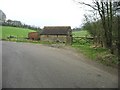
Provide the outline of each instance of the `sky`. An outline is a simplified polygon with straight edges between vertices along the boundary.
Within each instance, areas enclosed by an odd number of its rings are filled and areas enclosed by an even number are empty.
[[[0,0],[0,8],[6,15],[8,20],[9,19],[16,20],[21,21],[21,22],[26,24],[33,25],[43,28],[45,26],[71,26],[72,28],[77,27],[79,27],[83,22],[85,10],[84,8],[86,7],[81,8],[81,6],[75,3],[74,0]],[[84,1],[91,2],[88,0],[82,0]]]

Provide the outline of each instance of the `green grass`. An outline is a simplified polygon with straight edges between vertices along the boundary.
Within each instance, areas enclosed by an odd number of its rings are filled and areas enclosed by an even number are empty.
[[[17,37],[23,38],[28,37],[28,33],[30,32],[34,32],[34,30],[27,29],[14,27],[4,26],[0,26],[0,38],[4,39],[11,35]],[[1,35],[1,33],[2,33],[2,34]]]
[[[96,48],[91,47],[91,44],[87,44],[81,45],[77,43],[73,43],[72,47],[74,48],[79,52],[83,54],[88,58],[92,60],[94,60],[107,66],[110,66],[117,67],[118,63],[118,59],[117,56],[114,55],[110,53],[110,51],[108,49],[100,47]]]
[[[72,47],[76,48],[77,50],[83,53],[83,54],[91,59],[95,59],[97,54],[103,51],[105,51],[101,48],[102,49],[97,49],[91,48],[92,43],[93,42],[85,38],[73,38],[73,42]],[[82,31],[77,31],[73,32],[73,37],[83,37],[90,36],[90,34],[85,30],[80,30]]]
[[[101,47],[92,47],[94,46],[92,42],[94,41],[90,40],[89,40],[85,38],[73,38],[73,42],[72,47],[76,49],[78,52],[82,53],[88,58],[92,60],[94,60],[99,62],[105,65],[110,66],[116,66],[118,63],[117,59],[115,55],[110,54],[110,51],[108,49]],[[73,32],[73,37],[86,37],[86,35],[89,36],[91,35],[86,31],[75,31],[77,32]]]
[[[0,40],[2,37],[2,27],[0,25]]]
[[[81,52],[86,56],[92,59],[95,59],[95,57],[97,53],[96,54],[97,51],[92,48],[90,48],[91,44],[90,42],[92,41],[87,42],[89,41],[85,38],[73,38],[73,42],[72,47],[76,48],[77,50]],[[77,31],[73,32],[73,37],[83,37],[90,36],[90,34],[85,30],[80,30],[82,31]]]
[[[77,50],[81,52],[85,55],[91,59],[96,59],[97,58],[97,54],[98,56],[99,54],[107,51],[107,49],[103,48],[92,48],[90,44],[88,45],[89,44],[79,45],[74,43],[72,46],[77,49]]]
[[[82,30],[80,31],[76,31],[72,32],[74,38],[75,37],[83,37],[90,36],[90,35],[86,30]]]

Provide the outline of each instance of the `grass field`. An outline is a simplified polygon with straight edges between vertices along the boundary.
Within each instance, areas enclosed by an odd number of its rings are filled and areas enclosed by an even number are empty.
[[[80,31],[76,31],[72,32],[74,38],[75,37],[83,37],[90,36],[90,35],[86,30],[82,30]]]
[[[6,38],[11,35],[17,37],[23,37],[23,38],[28,36],[29,31],[30,32],[34,32],[34,30],[27,29],[21,28],[12,27],[6,26],[0,26],[0,38],[2,39]],[[2,33],[2,34],[1,35],[1,33]]]

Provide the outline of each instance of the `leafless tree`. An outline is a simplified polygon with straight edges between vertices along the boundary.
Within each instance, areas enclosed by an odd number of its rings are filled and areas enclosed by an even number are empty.
[[[112,27],[114,13],[113,15],[113,2],[110,0],[102,1],[104,0],[99,1],[97,0],[93,0],[93,3],[91,4],[83,2],[79,1],[81,2],[77,1],[77,2],[82,5],[84,5],[90,7],[95,11],[97,11],[101,19],[103,30],[104,31],[103,34],[104,32],[103,36],[104,40],[103,38],[104,46],[112,51],[110,52],[113,53],[112,42],[112,30],[113,32]]]

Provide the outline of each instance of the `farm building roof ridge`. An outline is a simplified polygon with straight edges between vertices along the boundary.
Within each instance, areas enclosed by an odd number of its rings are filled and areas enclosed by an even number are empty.
[[[41,35],[67,35],[69,31],[70,32],[71,31],[71,27],[69,26],[46,26],[43,28],[43,32],[42,30]]]

